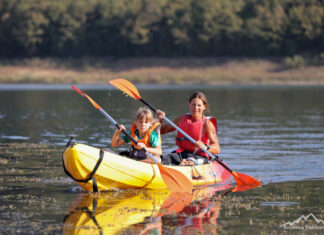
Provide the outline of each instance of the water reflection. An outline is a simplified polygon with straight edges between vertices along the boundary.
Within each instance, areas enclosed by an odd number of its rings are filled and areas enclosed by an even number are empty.
[[[80,194],[71,205],[64,219],[64,225],[63,234],[70,234],[96,233],[103,234],[120,234],[129,232],[133,234],[142,234],[149,232],[160,234],[164,233],[172,228],[174,233],[182,233],[189,231],[201,232],[203,224],[211,223],[215,228],[220,208],[220,197],[215,197],[216,193],[230,187],[228,184],[220,187],[208,187],[203,189],[195,190],[191,193],[172,192],[168,190],[127,190],[101,193],[99,194]],[[168,224],[168,216],[176,217],[174,225]]]
[[[148,218],[155,218],[157,215],[163,203],[172,192],[166,191],[121,191],[119,192],[109,192],[99,195],[101,196],[90,194],[80,194],[76,200],[72,204],[67,215],[64,220],[64,227],[63,234],[86,234],[93,233],[110,234],[118,233],[132,225],[142,223]]]

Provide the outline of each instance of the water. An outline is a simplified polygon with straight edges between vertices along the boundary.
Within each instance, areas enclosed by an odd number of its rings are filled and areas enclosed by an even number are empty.
[[[150,197],[148,192],[131,192],[134,197],[122,192],[106,193],[103,198],[97,198],[98,205],[93,215],[100,226],[93,224],[91,228],[95,231],[129,233],[137,234],[150,226],[161,228],[164,234],[175,234],[187,231],[194,234],[202,230],[208,234],[217,231],[222,234],[253,233],[292,233],[319,234],[324,231],[321,227],[286,229],[281,225],[312,213],[318,219],[323,219],[324,121],[324,87],[190,87],[161,87],[141,86],[139,90],[142,97],[156,107],[166,112],[168,118],[173,119],[178,115],[188,111],[187,99],[192,92],[198,89],[206,93],[211,109],[210,114],[218,119],[218,135],[221,146],[221,158],[235,171],[250,175],[262,181],[262,187],[244,192],[230,193],[223,197],[224,191],[209,193],[191,203],[191,207],[206,203],[212,205],[199,213],[187,213],[188,208],[176,213],[167,213],[159,218],[157,205],[163,204],[161,197]],[[93,199],[85,199],[78,186],[63,173],[61,156],[69,136],[74,136],[76,141],[99,147],[109,147],[111,138],[115,128],[86,100],[67,86],[42,86],[1,86],[0,93],[0,222],[0,233],[33,233],[38,230],[42,233],[72,233],[77,230],[73,224],[79,216],[90,215],[84,208],[66,219],[79,205],[88,204],[88,210],[93,209]],[[118,122],[129,128],[132,123],[135,112],[142,104],[107,86],[102,87],[94,86],[79,86]],[[143,218],[136,214],[137,221],[119,227],[100,219],[101,211],[109,215],[113,208],[120,212],[122,207],[128,211],[147,211]],[[175,133],[163,135],[163,152],[170,152],[175,149],[174,144]],[[130,202],[131,198],[144,199],[142,193],[148,197],[144,202],[152,202],[154,206],[140,209]],[[100,201],[106,198],[119,202],[100,207]],[[193,225],[203,213],[205,218],[201,221],[202,228]],[[320,225],[313,218],[312,225]]]

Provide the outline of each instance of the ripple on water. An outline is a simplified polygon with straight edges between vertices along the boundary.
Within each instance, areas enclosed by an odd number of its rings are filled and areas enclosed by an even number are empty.
[[[301,204],[297,202],[278,201],[273,201],[271,202],[262,202],[261,201],[260,206],[288,206]]]
[[[23,136],[18,136],[14,135],[10,136],[6,135],[1,135],[0,138],[4,139],[17,140],[29,140],[30,138],[31,137]]]

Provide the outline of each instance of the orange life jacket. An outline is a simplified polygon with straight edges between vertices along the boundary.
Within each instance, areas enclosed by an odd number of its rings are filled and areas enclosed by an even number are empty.
[[[190,114],[185,114],[180,122],[178,126],[186,133],[190,136],[196,141],[200,140],[206,145],[210,143],[210,141],[207,134],[205,133],[204,126],[204,125],[208,119],[209,120],[213,123],[217,134],[217,123],[215,118],[213,117],[204,117],[197,121],[193,122],[192,122]],[[184,135],[179,132],[178,131],[176,138],[176,144],[179,148],[178,147],[177,152],[181,152],[186,151],[199,154],[208,157],[209,156],[197,148],[195,144],[192,143],[184,137]]]
[[[131,127],[130,132],[131,130],[131,135],[136,141],[140,143],[140,142],[144,143],[147,147],[152,147],[149,142],[150,134],[151,136],[152,131],[156,130],[160,125],[160,123],[158,122],[153,123],[149,129],[148,130],[143,137],[143,138],[138,140],[137,136],[136,136],[135,132],[137,128],[136,129],[135,121]],[[136,146],[135,143],[131,142],[131,144],[134,148]],[[161,137],[159,134],[160,142],[161,144]]]

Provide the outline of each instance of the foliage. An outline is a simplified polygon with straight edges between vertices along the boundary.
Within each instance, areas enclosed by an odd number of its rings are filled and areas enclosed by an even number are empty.
[[[324,7],[323,0],[202,0],[135,0],[131,1],[123,0],[58,0],[54,1],[42,0],[0,0],[0,57],[50,56],[67,57],[100,56],[120,57],[135,56],[176,56],[243,55],[254,56],[285,55],[290,56],[307,52],[318,54],[324,51]]]
[[[306,61],[305,60],[302,56],[298,55],[294,55],[293,57],[288,57],[285,59],[285,63],[288,67],[295,68],[304,67],[306,65]]]
[[[324,53],[320,53],[319,55],[303,56],[299,55],[293,55],[295,56],[285,58],[285,62],[284,60],[285,65],[289,67],[290,68],[298,68],[308,66],[320,66],[324,65]]]

